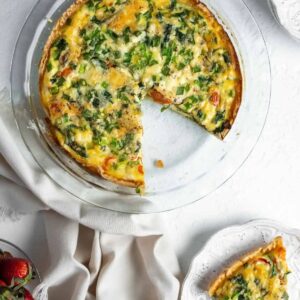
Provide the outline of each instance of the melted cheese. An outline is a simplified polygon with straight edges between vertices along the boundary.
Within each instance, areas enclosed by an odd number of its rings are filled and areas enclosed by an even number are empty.
[[[137,29],[137,25],[136,16],[137,13],[143,13],[147,10],[148,6],[148,2],[145,0],[132,0],[120,13],[111,21],[109,25],[110,27],[115,29],[116,32],[120,33],[127,27],[129,27],[133,31]]]
[[[122,87],[127,83],[125,82],[130,81],[130,78],[120,70],[114,68],[109,69],[106,79],[111,84],[111,88],[113,89],[117,89]]]

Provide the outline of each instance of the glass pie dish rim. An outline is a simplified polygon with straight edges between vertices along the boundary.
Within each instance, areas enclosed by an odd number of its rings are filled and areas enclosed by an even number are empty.
[[[217,185],[209,191],[206,192],[198,198],[196,198],[191,201],[186,201],[179,204],[173,207],[165,207],[162,209],[156,209],[156,208],[144,211],[139,209],[135,210],[128,209],[128,210],[112,208],[110,207],[104,207],[100,205],[82,198],[64,187],[63,184],[52,178],[38,160],[32,152],[25,139],[20,128],[18,120],[17,121],[18,126],[26,146],[33,156],[37,162],[45,172],[51,180],[53,180],[65,190],[74,196],[81,201],[106,209],[110,210],[123,212],[128,213],[149,213],[166,211],[175,209],[195,202],[204,198],[217,189],[224,185],[243,165],[251,154],[257,143],[265,125],[270,104],[271,92],[271,78],[270,61],[267,49],[265,40],[261,31],[251,11],[243,0],[237,0],[243,5],[244,5],[252,20],[256,24],[256,28],[262,39],[264,46],[265,53],[268,61],[269,81],[269,85],[270,93],[268,96],[268,105],[266,113],[263,124],[257,137],[251,148],[248,153],[243,159],[237,168],[228,176]],[[42,0],[39,0],[35,5],[27,18],[25,23],[20,33],[20,35],[27,22],[29,22],[30,17],[36,8]],[[134,201],[139,201],[140,196],[129,195],[135,199]],[[11,94],[11,98],[13,102],[13,85],[12,83]],[[17,119],[14,105],[13,103],[14,112],[16,119]],[[123,197],[122,193],[118,193],[119,197]],[[11,73],[11,82],[13,81],[12,77],[13,70]],[[99,192],[102,191],[106,191],[103,189],[99,188]],[[168,193],[164,193],[165,197],[168,197]],[[19,45],[17,41],[16,47]],[[13,68],[13,60],[12,62],[12,70]],[[20,37],[19,35],[18,41]]]

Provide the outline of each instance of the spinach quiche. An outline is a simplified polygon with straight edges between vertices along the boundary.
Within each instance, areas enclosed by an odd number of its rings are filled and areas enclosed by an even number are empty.
[[[281,237],[278,237],[269,244],[249,254],[235,263],[217,278],[210,288],[209,294],[213,299],[220,300],[285,300],[289,299],[287,291],[287,275],[290,273],[286,262],[286,251]]]
[[[45,46],[39,69],[40,83],[40,97],[48,117],[52,135],[62,148],[80,164],[90,171],[116,183],[132,187],[144,187],[144,172],[142,158],[142,142],[141,103],[147,95],[162,105],[162,110],[171,109],[191,119],[219,138],[224,139],[231,127],[238,112],[242,96],[242,77],[238,58],[232,43],[222,26],[204,4],[190,0],[77,0],[60,18],[51,33]]]

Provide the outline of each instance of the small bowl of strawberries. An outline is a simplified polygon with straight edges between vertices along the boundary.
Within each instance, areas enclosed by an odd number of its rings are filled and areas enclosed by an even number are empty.
[[[0,299],[3,300],[33,300],[32,291],[41,281],[38,272],[36,268],[28,256],[20,249],[16,246],[9,242],[0,239]]]

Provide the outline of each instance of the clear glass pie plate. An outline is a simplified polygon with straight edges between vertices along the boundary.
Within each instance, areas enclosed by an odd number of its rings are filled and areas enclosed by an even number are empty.
[[[25,143],[35,159],[52,180],[82,201],[107,209],[131,213],[148,213],[165,211],[186,205],[203,198],[227,181],[245,161],[256,144],[264,126],[269,106],[271,80],[269,58],[265,43],[259,28],[250,11],[242,0],[203,0],[224,26],[236,48],[242,68],[244,80],[243,100],[238,116],[230,133],[223,142],[206,132],[194,123],[170,111],[161,112],[159,105],[147,100],[143,101],[143,123],[144,129],[143,148],[146,177],[146,194],[141,197],[133,190],[115,185],[89,173],[74,162],[53,142],[47,128],[44,111],[41,106],[38,91],[38,67],[44,45],[55,22],[74,0],[60,0],[56,1],[40,0],[36,4],[23,27],[16,45],[11,71],[11,95],[16,121]],[[166,166],[162,169],[155,168],[155,160],[162,160]]]

